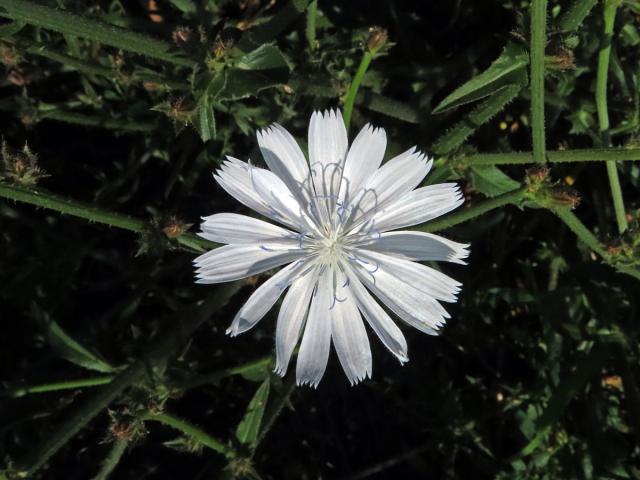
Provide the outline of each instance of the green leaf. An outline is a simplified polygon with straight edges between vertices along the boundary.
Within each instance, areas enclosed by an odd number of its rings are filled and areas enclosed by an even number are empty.
[[[91,352],[70,336],[54,321],[50,319],[46,319],[46,331],[45,333],[47,341],[54,351],[67,360],[77,365],[90,370],[106,373],[110,373],[116,370],[114,367]]]
[[[227,82],[225,86],[218,95],[218,100],[236,100],[258,95],[260,91],[282,85],[288,80],[288,71],[281,69],[275,70],[261,71],[253,70],[253,71],[234,69],[230,69],[226,71]]]
[[[259,387],[249,404],[243,418],[236,428],[236,438],[243,444],[249,445],[251,448],[255,445],[264,413],[268,398],[270,389],[270,380],[268,377]]]
[[[450,94],[432,112],[439,113],[480,99],[490,95],[506,85],[511,84],[523,85],[522,80],[526,81],[526,70],[528,63],[528,56],[524,48],[513,43],[508,43],[499,57],[491,65],[488,69],[473,78]]]
[[[488,165],[486,166],[472,166],[470,170],[471,183],[474,189],[489,197],[494,197],[520,187],[519,183],[508,176],[497,167]]]
[[[182,12],[187,14],[192,13],[196,13],[197,9],[195,2],[192,0],[169,0],[172,5]]]
[[[474,107],[463,119],[442,135],[435,141],[432,148],[434,152],[439,155],[447,154],[459,146],[482,125],[487,122],[517,96],[523,87],[517,83],[513,85],[507,85],[496,92],[488,98]]]
[[[9,38],[20,32],[26,25],[26,23],[19,21],[13,21],[15,22],[8,23],[0,26],[0,38]]]
[[[290,70],[290,66],[282,52],[274,45],[265,44],[254,50],[244,55],[237,60],[235,67],[242,70],[261,70],[284,69]]]
[[[221,72],[212,78],[198,100],[193,114],[191,118],[191,122],[198,132],[203,142],[213,139],[216,135],[216,125],[214,113],[213,104],[220,95],[226,84],[227,80],[225,72]]]

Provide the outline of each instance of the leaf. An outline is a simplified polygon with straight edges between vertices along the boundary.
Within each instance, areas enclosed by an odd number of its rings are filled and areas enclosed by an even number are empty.
[[[441,113],[445,111],[480,99],[490,95],[508,84],[521,84],[524,78],[526,82],[526,68],[528,64],[528,55],[522,47],[510,42],[505,47],[502,53],[491,65],[488,69],[471,79],[448,96],[434,109],[432,113]]]
[[[0,38],[9,38],[20,32],[26,25],[26,23],[19,21],[13,21],[15,22],[8,23],[0,26]]]
[[[226,71],[227,82],[225,86],[218,95],[219,100],[236,100],[258,95],[260,91],[282,85],[288,80],[288,72],[282,69],[263,71],[251,71],[235,69],[230,69]]]
[[[270,389],[270,379],[267,377],[257,390],[249,404],[243,418],[236,428],[236,438],[242,443],[251,447],[255,445],[261,424],[268,398]]]
[[[487,165],[485,166],[472,166],[470,170],[471,182],[475,190],[480,192],[489,197],[493,197],[519,188],[520,184],[507,175],[494,165]]]
[[[214,101],[219,97],[226,84],[227,80],[225,72],[221,72],[212,78],[198,100],[193,115],[192,113],[191,122],[198,132],[203,142],[213,139],[216,135],[216,125],[213,106]]]
[[[273,367],[273,360],[271,357],[267,357],[232,369],[233,374],[241,376],[247,380],[256,382],[265,380],[269,375],[270,371]]]
[[[234,67],[243,70],[260,70],[285,69],[290,70],[290,66],[282,52],[275,45],[265,44],[239,58]]]
[[[106,373],[110,373],[116,370],[113,366],[98,357],[72,338],[53,320],[47,318],[46,323],[46,338],[49,344],[60,356],[77,365],[90,370]]]
[[[482,125],[487,122],[517,96],[522,89],[521,85],[513,84],[501,88],[487,99],[479,104],[460,121],[436,140],[432,147],[434,152],[439,155],[447,154],[459,146]]]

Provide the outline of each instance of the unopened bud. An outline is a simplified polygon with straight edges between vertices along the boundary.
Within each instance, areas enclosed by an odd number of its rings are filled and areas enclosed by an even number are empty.
[[[163,233],[169,238],[174,238],[178,237],[186,232],[193,224],[188,224],[180,220],[175,217],[170,218],[162,229]]]
[[[387,43],[388,39],[388,33],[386,29],[379,27],[371,27],[369,30],[369,37],[367,41],[367,50],[372,53],[376,53]]]

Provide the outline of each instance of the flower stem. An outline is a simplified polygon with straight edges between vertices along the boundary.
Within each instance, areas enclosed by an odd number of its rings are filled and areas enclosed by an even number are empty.
[[[362,58],[361,62],[354,78],[347,93],[345,100],[343,112],[343,117],[347,131],[349,130],[354,104],[360,85],[369,66],[374,57],[373,53],[367,50],[366,50]]]
[[[115,376],[113,375],[103,375],[105,376],[100,376],[74,380],[38,384],[10,389],[0,393],[0,396],[6,396],[16,398],[31,394],[73,389],[105,385],[111,382]]]
[[[229,459],[235,458],[237,455],[236,451],[230,446],[215,438],[201,429],[182,419],[167,413],[158,413],[144,412],[139,418],[146,421],[155,421],[171,427],[181,432],[203,445],[223,455]]]
[[[459,210],[454,213],[416,227],[413,229],[425,232],[435,232],[447,229],[464,222],[471,220],[492,210],[508,205],[520,205],[527,195],[527,189],[523,187],[492,198],[483,200],[474,205],[469,208]]]
[[[129,439],[122,438],[116,440],[108,455],[103,462],[99,471],[93,479],[94,480],[107,480],[119,463],[129,444]]]
[[[242,284],[238,281],[219,288],[211,298],[203,304],[192,308],[186,312],[181,312],[181,316],[171,323],[175,327],[159,337],[150,347],[146,353],[115,377],[113,381],[88,398],[54,431],[46,436],[40,444],[31,449],[24,459],[18,462],[14,472],[18,475],[24,477],[31,476],[41,467],[61,448],[94,418],[111,404],[125,389],[143,382],[154,365],[162,363],[166,359],[206,321],[218,310],[223,307]]]
[[[40,113],[39,116],[40,121],[45,119],[86,126],[96,127],[127,132],[150,132],[156,128],[156,124],[152,122],[116,118],[103,116],[89,115],[71,111],[54,110],[46,112]]]
[[[194,67],[197,62],[191,59],[179,56],[171,51],[172,45],[167,42],[75,14],[36,3],[30,0],[0,0],[0,16],[1,16],[58,32],[84,38],[127,51],[172,63],[179,66]]]
[[[596,149],[586,149],[547,151],[547,157],[549,162],[554,163],[577,162],[602,161],[613,160],[623,161],[640,160],[640,148],[600,148]],[[518,152],[516,153],[501,153],[481,154],[471,155],[465,158],[465,163],[469,165],[490,165],[513,164],[527,164],[535,162],[532,152]]]
[[[197,375],[182,382],[178,382],[176,388],[183,391],[203,385],[214,383],[224,378],[235,375],[240,375],[246,372],[258,370],[262,368],[266,369],[272,368],[273,362],[273,358],[270,356],[242,364],[234,367],[222,369],[211,373]]]
[[[535,163],[546,164],[545,147],[544,92],[544,61],[546,38],[546,28],[547,0],[532,0],[531,9],[531,27],[530,50],[531,76],[531,113],[533,144],[533,155]]]
[[[142,233],[147,227],[146,222],[136,218],[96,208],[87,204],[57,196],[47,192],[4,183],[0,183],[0,196],[77,217],[93,222],[110,226],[137,233]],[[177,242],[183,247],[199,251],[216,247],[218,245],[189,233],[185,233],[176,238]]]
[[[603,13],[604,27],[602,43],[599,53],[596,83],[596,104],[602,143],[605,147],[610,145],[610,126],[607,99],[607,87],[613,29],[619,0],[605,0]],[[628,227],[619,177],[615,160],[609,160],[606,164],[607,171],[618,229],[621,235]]]

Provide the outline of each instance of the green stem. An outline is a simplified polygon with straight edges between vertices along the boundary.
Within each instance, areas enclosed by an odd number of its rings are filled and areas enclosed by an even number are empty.
[[[0,397],[5,396],[16,398],[31,394],[73,389],[105,385],[111,382],[115,376],[113,375],[101,376],[74,380],[55,382],[46,383],[27,386],[10,389],[0,393]]]
[[[147,224],[142,220],[96,208],[88,204],[60,197],[47,192],[4,183],[0,183],[0,197],[11,199],[73,216],[97,223],[110,226],[137,233],[143,233],[147,228]],[[186,233],[176,238],[179,244],[186,248],[200,251],[213,248],[219,245],[201,238],[194,234]]]
[[[155,123],[132,120],[101,116],[89,115],[71,111],[54,110],[46,112],[39,113],[39,120],[47,119],[85,126],[97,127],[128,132],[148,132],[153,131],[156,127]]]
[[[193,439],[199,443],[223,455],[229,459],[234,459],[237,455],[236,451],[230,446],[215,438],[199,428],[191,424],[184,420],[167,413],[157,413],[145,412],[139,417],[143,420],[148,421],[156,421],[173,428],[179,431]]]
[[[619,0],[605,0],[603,16],[604,25],[602,45],[599,52],[596,85],[596,104],[602,143],[605,147],[610,145],[610,127],[607,98],[607,84],[614,24]],[[628,227],[619,177],[615,160],[607,161],[606,166],[619,234],[622,234]]]
[[[316,30],[317,8],[318,0],[312,0],[308,7],[307,7],[306,26],[305,32],[308,45],[310,50],[314,50],[317,48],[316,43]]]
[[[413,228],[415,230],[426,232],[434,232],[447,229],[459,224],[473,219],[497,208],[507,205],[520,205],[527,195],[527,191],[526,186],[492,198],[483,200],[468,208],[461,209],[454,213]]]
[[[266,412],[263,420],[261,429],[257,437],[254,452],[265,437],[274,424],[277,418],[282,412],[285,406],[289,401],[289,399],[296,387],[296,382],[295,375],[289,375],[278,398],[272,405],[270,409]]]
[[[640,160],[640,148],[601,148],[597,149],[588,149],[548,151],[547,156],[549,162],[554,163],[577,162],[602,161],[612,160],[625,161]],[[465,158],[465,162],[469,165],[490,165],[513,164],[527,164],[535,162],[532,152],[518,152],[516,153],[501,153],[481,154],[471,155]]]
[[[0,0],[0,16],[9,18],[62,33],[84,38],[127,51],[172,63],[179,66],[193,67],[198,63],[191,59],[181,57],[171,51],[172,45],[167,42],[75,14],[36,3],[30,0]]]
[[[127,388],[143,383],[153,365],[162,363],[200,327],[205,322],[217,311],[225,305],[233,294],[241,287],[241,282],[235,282],[219,288],[211,298],[203,304],[192,308],[186,312],[181,311],[179,317],[171,323],[174,327],[156,340],[146,353],[113,379],[113,381],[85,400],[54,432],[47,434],[42,443],[31,448],[26,457],[17,463],[15,470],[17,474],[24,477],[32,475],[41,467],[61,448],[94,418],[105,409]]]
[[[80,59],[57,51],[46,45],[28,43],[24,40],[20,40],[17,46],[27,54],[35,55],[60,63],[69,68],[88,75],[94,75],[111,79],[115,79],[125,83],[125,79],[116,69]],[[188,82],[165,78],[162,74],[150,71],[134,71],[133,75],[126,79],[127,82],[136,83],[147,81],[153,82],[163,86],[167,89],[178,90],[188,90],[190,86]]]
[[[563,207],[552,207],[551,209],[554,214],[563,221],[578,238],[592,250],[602,257],[606,259],[606,251],[595,236],[579,219],[569,208]]]
[[[343,115],[344,120],[347,131],[349,130],[353,109],[358,90],[370,64],[374,57],[374,53],[368,50],[366,50],[363,56],[358,69],[347,93],[344,104]]]
[[[226,368],[211,373],[198,375],[194,377],[190,378],[183,382],[179,382],[176,386],[177,389],[182,391],[194,388],[202,385],[211,384],[228,377],[236,375],[241,375],[246,372],[258,370],[261,368],[267,369],[273,365],[273,358],[269,356],[234,367]]]
[[[544,105],[544,62],[546,39],[546,28],[547,0],[532,0],[531,9],[531,42],[530,46],[531,78],[531,113],[533,144],[533,156],[536,163],[546,164],[545,147],[546,149],[545,134]]]
[[[108,455],[103,462],[99,471],[93,479],[94,480],[107,480],[119,463],[129,444],[129,439],[117,439],[113,445]]]

